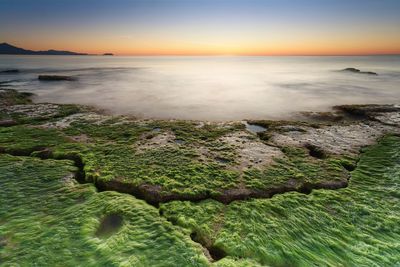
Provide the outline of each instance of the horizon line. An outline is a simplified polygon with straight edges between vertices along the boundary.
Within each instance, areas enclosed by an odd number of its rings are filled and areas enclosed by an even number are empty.
[[[399,56],[400,52],[396,53],[371,53],[349,54],[240,54],[223,54],[215,53],[206,54],[208,53],[200,54],[176,54],[172,53],[170,54],[166,53],[158,54],[157,53],[151,54],[123,54],[113,53],[113,56]],[[92,54],[88,53],[88,55],[103,55],[101,54]]]
[[[177,56],[188,57],[234,57],[232,56],[241,57],[303,57],[301,56],[308,57],[333,57],[338,56],[336,57],[357,56],[400,56],[400,53],[383,53],[361,54],[121,54],[111,53],[114,55],[104,55],[104,53],[94,54],[96,53],[75,52],[83,55],[51,55],[19,54],[0,54],[0,55],[15,56],[89,56],[120,57],[130,57],[128,56],[137,57],[165,57],[172,56],[179,57]],[[69,52],[74,52],[73,50]]]
[[[102,56],[107,53],[111,53],[113,57],[114,56],[396,56],[400,55],[400,51],[396,52],[386,52],[378,53],[374,52],[368,53],[324,53],[319,54],[307,53],[271,53],[273,54],[265,53],[211,53],[150,53],[117,53],[108,51],[108,52],[93,53],[87,52],[82,52],[72,51],[68,49],[64,48],[60,49],[56,49],[52,48],[48,49],[33,50],[24,47],[22,49],[34,51],[48,51],[52,50],[61,51],[65,51],[84,54],[94,56]],[[7,44],[16,47],[21,48],[20,46],[11,44],[7,42],[1,42],[1,44]],[[17,54],[1,54],[4,55],[19,55]]]

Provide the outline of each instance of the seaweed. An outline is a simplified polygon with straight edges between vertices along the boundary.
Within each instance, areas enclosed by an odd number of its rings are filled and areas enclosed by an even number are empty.
[[[213,242],[213,246],[218,246],[230,257],[238,259],[245,258],[252,259],[262,265],[277,266],[309,266],[313,265],[332,266],[394,266],[400,261],[400,232],[397,226],[400,219],[400,199],[398,188],[400,165],[400,138],[395,136],[387,136],[376,145],[369,147],[361,156],[357,168],[353,171],[349,187],[337,190],[316,190],[308,195],[294,192],[277,195],[269,199],[254,199],[246,201],[236,201],[226,206],[213,200],[196,203],[177,201],[161,204],[163,215],[171,221]],[[220,211],[224,210],[222,217]]]

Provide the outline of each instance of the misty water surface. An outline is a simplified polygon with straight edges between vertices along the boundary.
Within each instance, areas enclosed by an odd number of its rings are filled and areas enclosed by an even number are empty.
[[[340,57],[233,57],[224,56],[210,57],[113,57],[91,56],[12,56],[0,56],[0,70],[17,68],[21,72],[17,74],[0,74],[0,81],[11,81],[15,89],[36,93],[38,102],[74,103],[94,105],[117,114],[130,114],[145,118],[169,118],[203,120],[234,120],[262,118],[286,118],[295,112],[312,110],[319,111],[329,110],[331,106],[343,104],[382,103],[400,103],[400,56]],[[52,74],[77,76],[78,81],[41,82],[36,79],[39,74]],[[349,67],[380,73],[376,76],[338,72],[338,70]]]

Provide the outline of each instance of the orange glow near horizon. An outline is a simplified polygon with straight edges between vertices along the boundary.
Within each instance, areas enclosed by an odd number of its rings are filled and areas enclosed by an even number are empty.
[[[198,36],[192,36],[179,32],[165,36],[144,36],[138,35],[137,37],[106,35],[100,37],[96,34],[88,35],[71,33],[54,38],[44,35],[40,38],[33,38],[29,36],[10,38],[6,41],[21,48],[36,50],[46,50],[50,49],[70,51],[93,54],[113,53],[117,55],[130,55],[145,56],[168,55],[244,55],[252,56],[263,55],[267,56],[314,55],[365,55],[388,54],[400,54],[400,35],[383,36],[378,32],[371,32],[352,36],[350,32],[342,35],[322,36],[318,34],[309,34],[303,33],[299,36],[287,37],[275,32],[267,32],[265,36],[259,37],[255,33],[237,34],[219,34],[219,32],[204,33]]]
[[[312,56],[323,55],[331,56],[348,55],[371,55],[400,54],[400,40],[386,44],[382,42],[371,42],[362,44],[354,43],[347,43],[344,45],[338,42],[315,42],[311,44],[303,42],[298,42],[286,43],[278,42],[269,44],[265,42],[251,43],[242,43],[238,42],[230,44],[218,43],[207,43],[199,44],[184,42],[169,42],[160,40],[152,42],[114,42],[112,41],[93,44],[93,41],[69,42],[68,40],[60,42],[46,41],[46,46],[43,46],[42,41],[38,42],[36,41],[32,42],[27,41],[23,43],[10,43],[16,46],[32,50],[46,50],[50,49],[71,51],[92,54],[114,53],[114,55],[127,56],[155,56],[160,55],[164,56],[173,55],[189,56],[224,55],[255,56],[297,56],[308,55]]]

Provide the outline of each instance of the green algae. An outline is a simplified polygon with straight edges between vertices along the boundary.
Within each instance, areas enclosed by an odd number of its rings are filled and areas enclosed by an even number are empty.
[[[96,179],[105,181],[115,179],[118,177],[123,177],[125,183],[139,185],[144,183],[156,185],[162,185],[164,190],[184,194],[190,194],[194,195],[204,193],[221,188],[225,188],[234,186],[238,178],[238,174],[236,172],[225,170],[217,164],[201,164],[196,161],[197,156],[195,152],[188,149],[164,148],[156,149],[137,154],[130,154],[125,148],[121,148],[118,152],[114,147],[112,153],[101,159],[97,157],[97,167],[103,166]]]
[[[104,120],[101,123],[95,124],[90,123],[90,121],[83,119],[73,122],[69,128],[65,129],[65,132],[70,135],[74,135],[85,134],[99,142],[108,142],[112,141],[120,143],[131,143],[137,141],[142,137],[149,139],[162,132],[168,131],[173,132],[177,140],[181,140],[188,144],[195,144],[201,143],[205,144],[214,140],[228,133],[243,129],[244,125],[240,123],[233,124],[228,126],[220,126],[216,124],[205,124],[200,127],[198,123],[189,121],[136,121],[124,120],[124,117],[112,117],[114,118]]]
[[[299,190],[306,185],[310,190],[311,188],[326,185],[327,188],[333,187],[342,187],[346,185],[349,174],[347,170],[354,166],[356,159],[344,156],[338,157],[327,157],[320,160],[308,155],[307,150],[303,148],[285,147],[281,149],[285,153],[286,157],[282,158],[277,158],[273,164],[268,168],[262,170],[258,169],[250,169],[244,172],[243,178],[247,188],[260,189],[266,189],[275,187],[281,185],[291,185]]]
[[[308,195],[293,193],[277,195],[270,199],[255,199],[247,201],[236,201],[227,206],[212,200],[196,203],[178,201],[162,204],[161,209],[165,217],[177,224],[189,229],[206,240],[212,240],[213,246],[217,246],[231,257],[252,259],[263,265],[280,266],[397,266],[400,262],[400,197],[398,190],[400,171],[400,137],[390,136],[381,140],[379,144],[368,148],[362,156],[357,168],[352,173],[349,188],[334,190],[317,190]]]
[[[57,120],[77,113],[90,111],[93,108],[71,104],[49,104],[51,103],[33,104],[32,101],[33,93],[19,92],[13,89],[4,89],[0,88],[0,121],[4,120],[8,120],[12,121],[12,125],[17,124],[25,124],[36,125],[45,122],[53,122]]]
[[[238,176],[236,172],[226,169],[218,163],[202,163],[197,160],[199,156],[192,148],[176,148],[172,147],[158,148],[138,153],[131,147],[117,143],[104,143],[100,141],[95,144],[84,144],[73,142],[63,133],[54,129],[46,129],[24,126],[14,126],[0,129],[0,150],[7,153],[18,155],[40,155],[39,151],[47,149],[51,150],[51,157],[58,158],[72,158],[67,155],[75,155],[79,157],[84,165],[84,170],[88,181],[109,181],[117,179],[122,180],[125,184],[137,186],[143,184],[162,185],[165,190],[188,195],[207,194],[212,190],[234,186]],[[208,185],[203,181],[209,181]]]
[[[200,246],[190,240],[188,236],[159,216],[158,210],[142,201],[127,195],[114,192],[97,192],[91,184],[77,184],[70,174],[77,170],[69,160],[43,160],[32,158],[0,155],[0,201],[1,205],[0,214],[0,265],[5,266],[207,266],[208,262],[201,250]],[[105,217],[116,214],[124,219],[116,231],[100,237],[96,235]]]
[[[1,88],[0,91],[0,106],[20,105],[25,104],[31,104],[32,102],[31,97],[34,95],[30,93],[19,92],[15,90],[11,89],[5,89]]]
[[[81,164],[87,181],[102,184],[104,188],[133,193],[139,186],[144,185],[156,186],[158,196],[154,201],[158,202],[163,199],[204,199],[210,197],[217,197],[226,194],[227,190],[244,187],[250,190],[295,190],[300,191],[307,187],[307,189],[323,187],[332,188],[344,187],[347,183],[348,173],[346,169],[354,163],[356,159],[348,159],[343,156],[339,158],[328,156],[322,159],[317,159],[308,155],[306,149],[285,147],[281,149],[285,154],[284,158],[276,159],[273,165],[266,168],[251,168],[244,171],[242,176],[236,168],[238,155],[228,146],[216,139],[222,134],[219,129],[214,133],[205,137],[197,133],[192,138],[184,137],[188,143],[155,147],[143,150],[138,150],[138,142],[142,142],[144,133],[153,133],[154,125],[159,125],[161,129],[172,131],[171,122],[164,124],[120,123],[116,123],[114,118],[113,123],[105,122],[100,125],[80,122],[78,124],[64,130],[42,128],[23,125],[0,128],[0,151],[17,155],[30,155],[48,158],[66,159],[72,159]],[[87,135],[91,142],[83,143],[74,141],[73,136]],[[207,148],[209,155],[205,161],[199,151],[199,147]],[[109,186],[110,181],[118,183],[118,188]],[[188,123],[186,130],[191,125],[193,131],[197,131],[195,125]],[[229,130],[240,129],[235,126]],[[205,143],[204,139],[212,138]],[[184,138],[181,132],[180,138]],[[125,186],[125,190],[120,189]]]
[[[174,199],[205,199],[211,197],[227,202],[239,198],[233,190],[251,190],[249,196],[258,197],[291,190],[303,191],[321,187],[336,188],[346,186],[348,173],[345,169],[354,164],[355,159],[347,159],[343,156],[339,158],[326,155],[319,160],[308,154],[306,150],[287,147],[280,148],[285,154],[285,158],[275,159],[273,166],[244,169],[240,166],[240,156],[233,146],[223,141],[225,135],[244,130],[246,125],[239,123],[220,124],[216,123],[203,123],[188,121],[138,121],[128,117],[94,115],[96,119],[92,120],[91,115],[80,116],[60,128],[46,129],[58,115],[62,117],[75,113],[85,108],[72,105],[53,105],[51,116],[34,117],[29,125],[22,125],[4,128],[0,126],[0,151],[17,155],[30,155],[45,158],[71,159],[80,165],[83,178],[90,182],[94,182],[103,189],[108,189],[131,193],[146,199],[146,195],[152,194],[156,196],[147,201],[157,202]],[[165,145],[154,145],[146,148],[145,144],[162,133],[168,133],[171,139]],[[284,122],[258,121],[277,130]],[[41,120],[47,125],[37,126],[33,125]],[[35,105],[28,111],[35,113]],[[79,142],[80,138],[84,138],[85,142]],[[17,123],[21,123],[25,120],[21,119]],[[143,193],[143,186],[147,187]],[[27,115],[22,114],[21,118]]]
[[[349,172],[355,168],[356,158],[330,155],[313,147],[298,148],[280,147],[285,157],[274,159],[274,163],[266,168],[250,168],[241,173],[237,168],[238,156],[234,149],[218,139],[228,134],[245,129],[243,124],[203,124],[187,121],[136,121],[126,117],[107,117],[99,122],[83,116],[63,128],[47,129],[36,124],[50,122],[88,109],[73,105],[60,105],[48,116],[28,116],[23,112],[0,113],[0,119],[12,118],[22,126],[0,127],[0,153],[39,157],[47,160],[0,154],[0,264],[6,266],[265,266],[394,266],[400,265],[399,193],[398,180],[400,174],[400,138],[392,136],[385,138],[377,145],[365,150],[346,190],[310,190],[319,187],[335,189],[346,186]],[[229,205],[210,199],[198,202],[174,201],[162,204],[159,210],[129,195],[108,191],[98,193],[92,184],[79,184],[75,181],[82,175],[88,182],[96,184],[111,182],[121,183],[115,188],[107,188],[135,194],[130,188],[145,185],[153,193],[175,198],[163,200],[216,198],[230,189],[268,190],[278,187],[284,191],[295,190],[311,194],[288,193],[277,195],[270,199],[253,199],[233,202]],[[166,145],[141,149],[142,144],[167,131],[174,138]],[[269,131],[284,132],[287,122],[260,121],[269,130],[258,137],[267,140]],[[6,99],[8,105],[30,103],[29,97],[10,92]],[[305,131],[302,127],[319,127],[320,124],[289,122],[299,131]],[[80,142],[78,136],[88,137],[86,141]],[[201,149],[207,149],[206,157],[200,153]],[[376,106],[367,112],[375,112]],[[259,197],[271,197],[262,193]]]
[[[154,125],[155,127],[159,127],[162,129],[169,129],[175,134],[177,139],[183,140],[190,143],[204,144],[208,144],[216,139],[225,135],[239,130],[242,130],[246,127],[241,123],[234,123],[227,125],[221,126],[217,124],[207,123],[209,124],[200,125],[196,122],[184,121],[157,121]]]
[[[50,148],[66,143],[67,139],[59,134],[56,130],[52,129],[44,129],[32,127],[22,126],[15,126],[11,127],[0,127],[0,150],[7,153],[14,154],[24,155],[29,156],[32,152],[46,148]]]
[[[65,133],[72,136],[84,134],[96,141],[98,143],[107,143],[111,142],[125,144],[134,142],[139,140],[139,138],[142,134],[151,130],[151,128],[141,124],[135,123],[115,123],[118,122],[115,118],[112,118],[97,124],[90,123],[90,121],[83,119],[72,123],[71,126],[64,130]]]

